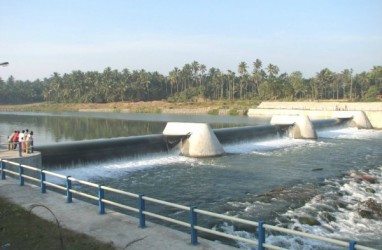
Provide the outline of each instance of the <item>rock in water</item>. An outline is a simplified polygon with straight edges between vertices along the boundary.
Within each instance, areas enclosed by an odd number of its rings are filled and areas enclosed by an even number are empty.
[[[317,220],[315,218],[309,217],[299,217],[299,219],[298,219],[301,224],[306,224],[311,226],[320,225],[322,224]]]

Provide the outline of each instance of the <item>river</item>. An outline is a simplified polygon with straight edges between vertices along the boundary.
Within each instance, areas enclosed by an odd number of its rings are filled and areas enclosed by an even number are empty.
[[[339,127],[326,130],[318,130],[318,140],[301,140],[284,137],[272,137],[261,140],[253,140],[238,144],[223,145],[226,155],[219,157],[197,159],[180,156],[177,150],[167,153],[147,154],[98,162],[89,164],[50,167],[55,171],[63,174],[136,193],[142,193],[148,196],[202,209],[283,226],[334,238],[345,240],[353,239],[362,244],[376,248],[382,248],[382,218],[376,218],[362,202],[372,198],[381,204],[382,198],[382,130],[362,130],[346,127]],[[245,117],[163,115],[157,114],[79,113],[12,113],[1,112],[0,117],[0,133],[9,135],[12,130],[28,128],[35,132],[35,144],[45,144],[67,141],[162,133],[166,121],[208,122],[215,128],[249,125],[261,125],[269,123],[269,118],[258,119]],[[332,249],[315,241],[275,234],[267,238],[267,241],[289,249]],[[255,239],[253,229],[201,218],[199,223],[223,231]],[[188,217],[187,213],[172,212],[155,207],[156,212],[179,218]],[[372,176],[375,180],[371,182],[361,180],[350,176],[354,172]],[[234,243],[241,248],[249,248],[246,244]],[[310,218],[310,223],[305,222],[305,218]],[[361,216],[361,209],[367,212]]]

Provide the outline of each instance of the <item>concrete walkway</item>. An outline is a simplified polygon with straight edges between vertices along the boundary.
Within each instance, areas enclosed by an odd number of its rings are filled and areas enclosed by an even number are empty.
[[[39,187],[29,185],[19,186],[17,180],[9,177],[4,180],[0,180],[0,196],[27,209],[32,205],[39,204],[48,207],[55,215],[59,221],[61,226],[74,231],[84,233],[106,243],[111,243],[118,249],[169,249],[186,249],[194,250],[217,249],[222,250],[234,248],[204,239],[198,238],[199,244],[196,246],[190,244],[190,235],[154,223],[146,222],[146,228],[142,229],[138,227],[138,220],[139,219],[106,209],[106,214],[99,215],[97,206],[74,199],[72,203],[66,203],[66,196],[47,190],[46,194],[40,193]],[[37,207],[32,210],[34,214],[45,219],[53,221],[53,216],[45,209],[41,207]]]

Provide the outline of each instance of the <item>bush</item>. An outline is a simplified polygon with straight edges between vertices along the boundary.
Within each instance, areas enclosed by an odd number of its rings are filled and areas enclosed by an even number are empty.
[[[210,115],[219,115],[219,110],[217,109],[211,109],[213,110],[209,110],[208,113]]]
[[[231,116],[235,116],[239,115],[239,113],[237,109],[230,109],[229,112],[230,117]]]

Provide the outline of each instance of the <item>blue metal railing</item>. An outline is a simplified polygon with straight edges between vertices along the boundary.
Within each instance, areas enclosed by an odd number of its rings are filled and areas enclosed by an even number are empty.
[[[352,240],[348,242],[324,237],[302,232],[266,224],[262,221],[256,222],[215,213],[193,207],[189,207],[145,196],[142,194],[136,194],[89,182],[37,168],[6,160],[0,159],[1,177],[2,180],[6,179],[6,173],[17,178],[20,186],[24,186],[24,179],[40,184],[41,193],[45,193],[48,186],[59,189],[66,193],[66,202],[71,203],[73,198],[73,194],[93,200],[98,203],[99,214],[105,214],[105,205],[110,205],[125,210],[134,212],[138,214],[140,228],[146,228],[146,216],[154,218],[179,225],[190,229],[191,244],[198,245],[198,232],[202,232],[249,244],[256,246],[258,250],[269,249],[284,249],[266,242],[266,237],[267,231],[273,231],[307,238],[317,240],[346,248],[350,250],[376,250],[376,249],[356,244],[356,241]],[[233,235],[199,226],[197,222],[198,215],[203,215],[228,221],[240,223],[252,226],[257,229],[257,233],[258,241],[242,237]],[[189,212],[189,221],[185,222],[147,211],[146,208],[146,202],[150,202],[178,209]],[[105,199],[105,191],[126,196],[138,200],[138,208],[125,205],[111,200]],[[97,196],[92,195],[73,189],[72,183],[81,184],[96,189],[98,194]],[[57,177],[65,181],[65,187],[46,180],[46,175]],[[38,178],[28,175],[25,171],[38,173],[40,177]],[[10,165],[11,169],[6,168],[6,164]],[[19,171],[12,170],[11,168],[15,168]]]

